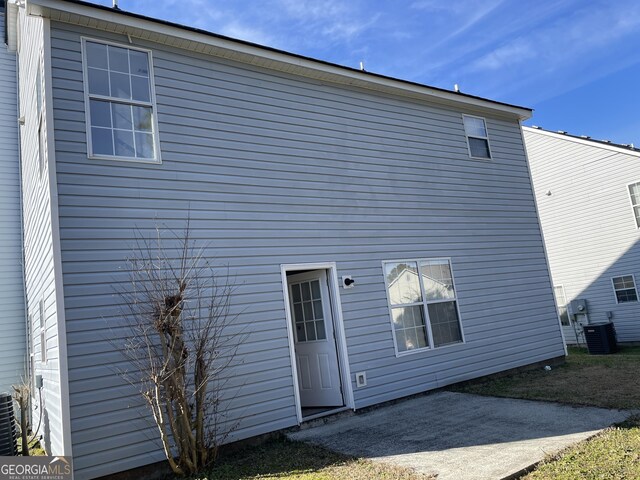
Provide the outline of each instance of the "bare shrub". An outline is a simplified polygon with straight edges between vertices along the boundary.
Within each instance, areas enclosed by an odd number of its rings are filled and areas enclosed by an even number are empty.
[[[117,292],[123,303],[123,313],[127,323],[128,336],[119,349],[131,363],[132,369],[120,373],[131,383],[138,388],[153,417],[167,459],[173,471],[179,475],[191,475],[200,471],[215,461],[218,447],[236,426],[226,420],[221,401],[222,392],[225,384],[223,373],[234,359],[242,336],[238,333],[231,333],[229,327],[235,318],[230,312],[232,295],[235,289],[235,281],[230,277],[228,268],[213,266],[190,236],[190,227],[188,221],[185,229],[179,232],[157,228],[154,238],[147,238],[138,230],[132,256],[128,259],[129,283]]]

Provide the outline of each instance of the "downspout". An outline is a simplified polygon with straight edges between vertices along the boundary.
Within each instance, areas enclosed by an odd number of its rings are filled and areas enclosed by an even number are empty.
[[[20,228],[21,254],[21,273],[23,293],[23,302],[25,329],[25,353],[26,351],[25,364],[26,376],[30,384],[33,385],[31,365],[31,342],[29,341],[31,334],[31,326],[29,321],[27,295],[26,280],[26,254],[24,224],[24,196],[22,166],[22,151],[21,147],[22,125],[20,120],[21,114],[19,60],[19,56],[17,48],[15,53],[16,69],[16,122],[18,122],[18,152],[19,206]],[[8,17],[7,15],[8,9],[5,1],[5,42],[8,42]],[[32,408],[31,401],[33,397],[33,391],[29,397],[29,422],[32,422]]]

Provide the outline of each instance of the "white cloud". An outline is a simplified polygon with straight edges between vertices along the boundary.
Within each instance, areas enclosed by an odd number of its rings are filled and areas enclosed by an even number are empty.
[[[520,64],[527,64],[535,75],[548,75],[557,70],[565,69],[571,65],[582,64],[587,57],[591,60],[598,55],[606,54],[609,46],[640,28],[640,8],[635,12],[624,9],[616,9],[613,5],[602,8],[590,8],[577,11],[562,20],[515,38],[495,48],[470,65],[467,70],[471,72],[492,71],[510,68]]]
[[[536,50],[529,40],[520,39],[512,43],[500,47],[492,51],[488,54],[473,62],[469,70],[471,71],[486,70],[499,70],[508,67],[512,67],[519,63],[528,61],[537,55]]]
[[[358,3],[338,0],[277,0],[283,12],[293,20],[298,22],[303,29],[313,35],[304,39],[308,43],[315,43],[319,41],[312,36],[317,35],[322,37],[321,41],[333,43],[341,41],[348,41],[358,36],[373,26],[379,18],[379,14],[358,8]]]
[[[244,25],[237,21],[232,21],[223,24],[219,29],[218,33],[229,37],[246,41],[262,45],[275,47],[277,42],[275,38],[258,28],[252,26]]]
[[[590,84],[640,62],[640,51],[636,48],[640,41],[640,6],[631,1],[620,2],[585,6],[578,3],[561,15],[555,16],[552,22],[544,22],[527,32],[502,39],[500,44],[485,52],[478,59],[456,69],[456,81],[460,81],[468,90],[483,96],[532,105],[551,99]]]
[[[292,17],[310,21],[332,19],[348,13],[349,9],[346,3],[336,0],[280,0],[279,3],[287,14]]]

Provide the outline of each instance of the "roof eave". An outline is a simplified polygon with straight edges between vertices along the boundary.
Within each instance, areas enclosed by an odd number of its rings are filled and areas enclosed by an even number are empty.
[[[175,24],[109,8],[77,1],[61,0],[27,0],[27,13],[42,16],[54,20],[125,34],[133,37],[197,51],[241,62],[334,83],[342,84],[444,104],[462,106],[474,110],[517,119],[522,121],[531,117],[531,109],[503,103],[370,73],[313,59]]]
[[[630,155],[640,157],[640,151],[615,144],[609,144],[593,139],[576,137],[576,136],[533,127],[523,126],[523,131],[538,134],[568,141],[588,146]]]

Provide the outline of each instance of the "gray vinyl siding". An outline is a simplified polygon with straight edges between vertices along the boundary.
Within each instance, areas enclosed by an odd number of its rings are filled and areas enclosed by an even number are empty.
[[[336,262],[339,275],[352,274],[357,287],[340,292],[351,372],[367,371],[368,387],[354,390],[357,408],[564,354],[518,121],[487,117],[493,160],[479,161],[469,159],[462,121],[462,112],[355,89],[349,89],[134,40],[134,45],[152,48],[163,164],[88,160],[86,153],[80,34],[126,43],[125,37],[53,23],[53,72],[57,173],[70,377],[72,438],[78,478],[89,478],[162,459],[158,446],[148,442],[145,433],[154,436],[156,431],[139,420],[138,395],[113,372],[123,364],[112,343],[122,341],[117,326],[119,310],[113,288],[126,286],[125,258],[129,255],[135,227],[150,235],[155,225],[181,228],[190,213],[193,237],[212,246],[206,252],[229,266],[239,286],[232,303],[240,315],[236,324],[248,334],[231,375],[229,414],[240,421],[231,441],[297,424],[280,269],[282,263]],[[395,358],[381,262],[385,259],[451,257],[455,277],[466,344]]]
[[[640,181],[640,155],[627,153],[620,149],[607,149],[594,142],[583,144],[558,134],[549,135],[528,128],[524,132],[540,214],[554,285],[564,285],[567,301],[578,298],[587,298],[590,322],[607,322],[607,311],[613,312],[613,320],[619,341],[640,341],[640,302],[617,304],[611,279],[617,276],[634,274],[637,282],[640,278],[640,232],[636,225],[628,191],[628,184]],[[572,328],[566,328],[567,342],[576,342]],[[545,195],[550,189],[551,195]]]
[[[36,68],[43,57],[44,39],[43,20],[38,17],[24,16],[24,8],[20,8],[19,24],[21,39],[18,54],[20,115],[25,117],[25,124],[21,128],[21,158],[26,297],[28,313],[32,319],[32,351],[34,356],[36,373],[43,376],[42,405],[32,413],[37,423],[43,411],[40,435],[44,436],[43,446],[49,454],[64,455],[63,428],[57,325],[57,310],[52,227],[51,193],[48,180],[49,171],[46,162],[42,176],[39,171],[38,120],[36,94]],[[41,322],[45,331],[45,345],[40,344]],[[42,348],[46,348],[47,363],[41,363]],[[42,300],[44,307],[42,320],[40,314],[40,304]],[[45,115],[42,121],[46,132],[47,119]],[[46,156],[47,147],[45,134],[44,151]],[[47,101],[43,96],[43,104]],[[34,404],[38,402],[37,395]]]
[[[0,382],[0,392],[12,392],[11,386],[17,384],[25,374],[26,345],[24,297],[22,261],[22,243],[19,164],[19,148],[16,71],[16,54],[6,50],[6,45],[0,45],[0,146],[0,223],[0,289],[3,293],[3,304],[0,314]],[[4,9],[0,7],[0,32],[4,31],[5,16]]]

